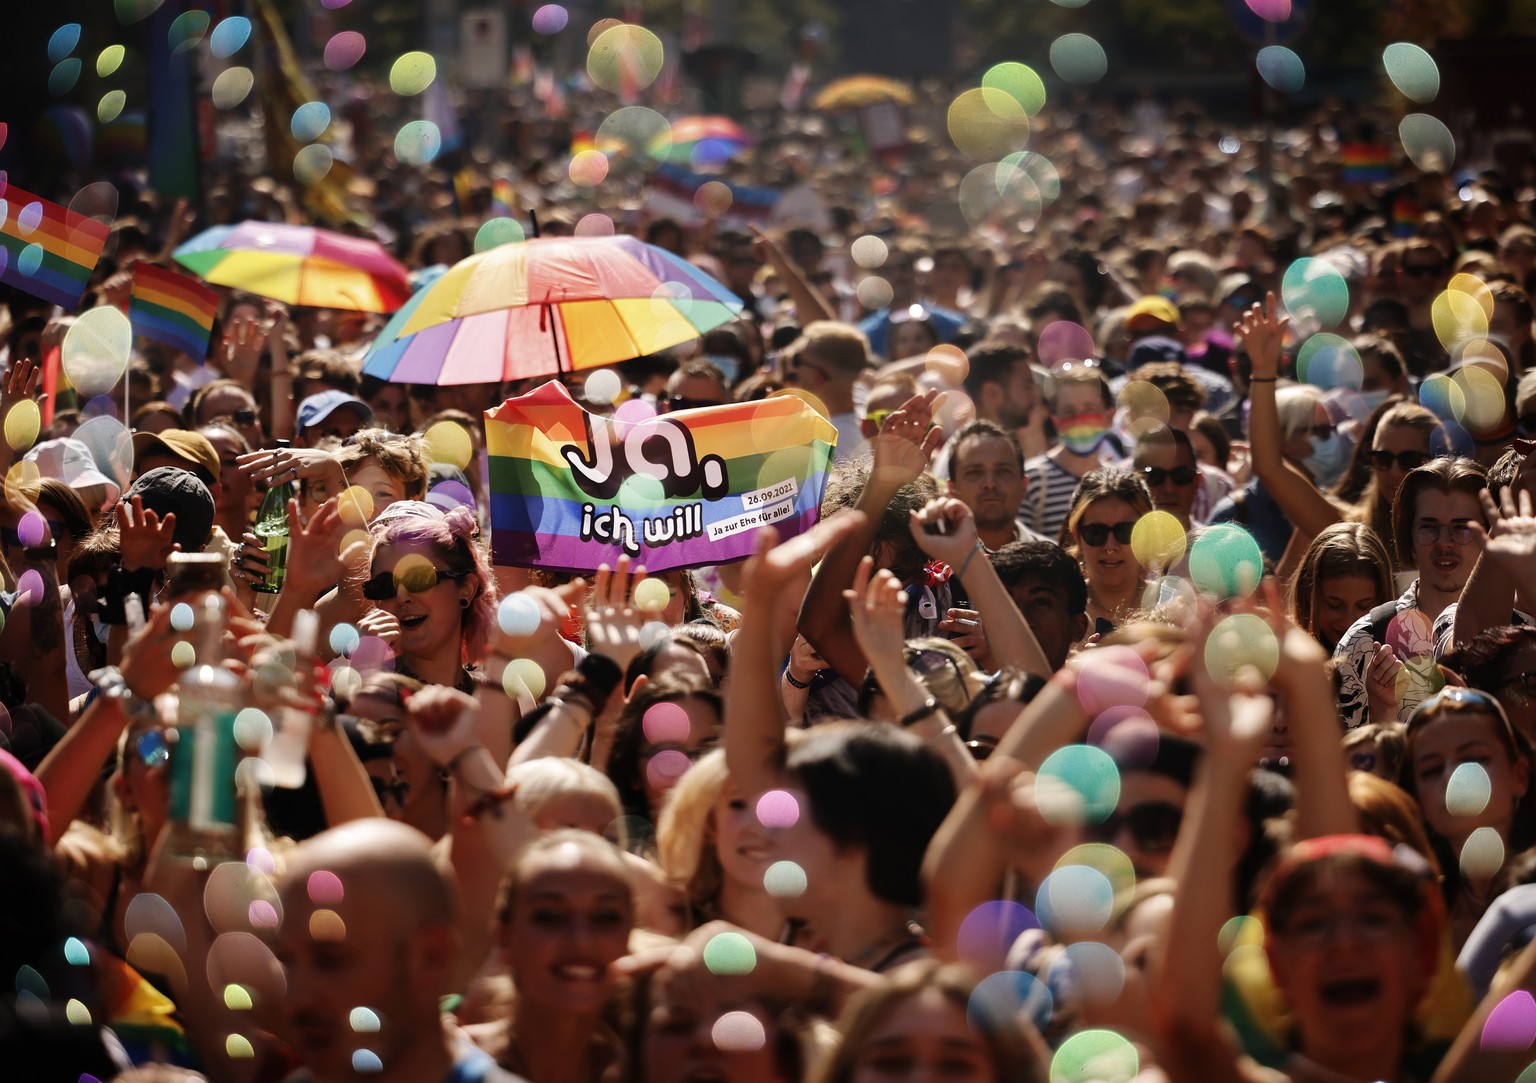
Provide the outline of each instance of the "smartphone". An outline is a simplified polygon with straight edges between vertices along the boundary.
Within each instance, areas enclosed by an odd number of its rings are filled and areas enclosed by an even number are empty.
[[[169,559],[167,575],[168,596],[175,597],[210,591],[218,592],[227,580],[224,556],[216,553],[172,553]]]

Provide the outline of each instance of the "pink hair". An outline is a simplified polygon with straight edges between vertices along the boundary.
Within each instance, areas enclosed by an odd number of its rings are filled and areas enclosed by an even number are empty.
[[[440,518],[424,515],[398,515],[375,523],[371,529],[375,555],[381,546],[389,544],[436,549],[450,571],[472,572],[478,578],[478,590],[462,616],[463,638],[463,656],[466,664],[480,660],[494,625],[498,599],[495,579],[486,553],[478,538],[478,524],[473,510],[463,505],[452,509]]]

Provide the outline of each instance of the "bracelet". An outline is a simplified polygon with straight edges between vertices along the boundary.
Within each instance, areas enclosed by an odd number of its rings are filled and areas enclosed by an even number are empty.
[[[900,726],[904,729],[932,716],[938,712],[939,708],[938,700],[930,696],[921,706],[901,717]]]
[[[984,544],[978,538],[974,549],[968,553],[965,559],[956,573],[957,577],[963,580],[965,574],[977,552],[985,552]]]
[[[513,798],[519,786],[514,783],[505,786],[483,792],[462,813],[463,818],[469,820],[477,819],[489,810],[497,820],[501,818],[500,805]]]
[[[1249,382],[1250,384],[1257,383],[1277,383],[1278,378],[1273,376],[1269,377],[1258,377],[1250,377]]]
[[[810,682],[803,682],[793,677],[787,666],[783,675],[785,680],[793,687],[797,689],[804,690],[810,688]]]
[[[586,722],[578,722],[578,728],[584,731],[597,716],[597,712],[591,703],[580,693],[572,692],[564,696],[552,697],[548,702],[556,709],[568,709],[572,708],[587,711],[588,718]]]
[[[624,678],[624,672],[618,664],[606,656],[594,652],[587,655],[575,667],[575,671],[581,674],[593,688],[593,703],[601,700],[605,703]]]

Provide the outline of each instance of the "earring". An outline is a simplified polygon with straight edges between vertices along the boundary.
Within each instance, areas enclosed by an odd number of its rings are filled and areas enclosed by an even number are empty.
[[[466,610],[470,607],[471,601],[468,599],[461,598],[459,602],[460,608]]]

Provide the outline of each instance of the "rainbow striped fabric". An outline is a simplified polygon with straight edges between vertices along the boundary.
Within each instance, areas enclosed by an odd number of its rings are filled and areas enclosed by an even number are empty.
[[[68,310],[78,306],[106,242],[109,226],[0,181],[0,281]]]
[[[757,527],[770,524],[786,539],[816,523],[837,433],[831,423],[803,399],[787,393],[763,400],[657,415],[640,400],[623,403],[611,418],[589,413],[576,404],[562,384],[551,382],[485,413],[494,555],[497,564],[587,573],[625,553],[652,573],[733,562],[750,556]]]
[[[130,297],[129,316],[135,334],[152,339],[184,353],[201,363],[206,359],[208,344],[219,301],[217,293],[186,276],[152,264],[138,263],[135,268]]]

